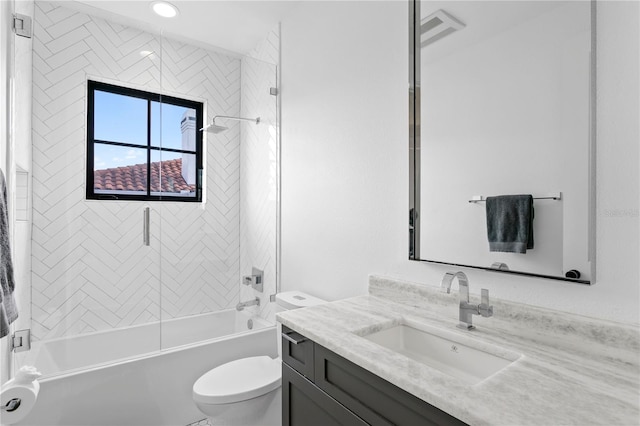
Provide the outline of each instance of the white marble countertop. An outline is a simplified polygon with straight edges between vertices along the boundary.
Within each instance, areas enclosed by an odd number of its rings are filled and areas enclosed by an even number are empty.
[[[457,284],[450,295],[442,293],[436,288],[371,276],[368,295],[352,298],[307,308],[277,313],[278,321],[412,394],[471,425],[640,425],[640,333],[637,327],[494,299],[494,316],[489,318],[473,316],[475,331],[456,329],[458,310]],[[517,361],[480,383],[472,385],[371,342],[359,336],[399,324],[403,319],[414,320],[455,333],[462,339],[473,339],[492,344],[522,355]],[[480,298],[472,293],[472,301]]]

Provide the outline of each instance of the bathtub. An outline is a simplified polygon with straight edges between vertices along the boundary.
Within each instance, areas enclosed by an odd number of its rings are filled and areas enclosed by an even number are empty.
[[[140,426],[144,425],[163,426],[184,426],[205,417],[192,402],[192,384],[205,372],[219,365],[237,358],[259,355],[277,356],[276,326],[247,313],[228,310],[219,312],[95,333],[34,343],[27,363],[36,366],[44,375],[40,380],[41,387],[36,405],[32,411],[19,425],[51,425],[64,426],[79,425]]]

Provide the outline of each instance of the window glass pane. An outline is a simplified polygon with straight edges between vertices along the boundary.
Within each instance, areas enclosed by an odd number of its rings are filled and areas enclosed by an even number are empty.
[[[108,141],[126,143],[145,146],[147,145],[147,101],[143,99],[95,90],[94,95],[94,139]]]
[[[196,197],[196,156],[193,154],[185,154],[163,151],[153,150],[151,154],[151,189],[152,195],[191,197]]]
[[[94,143],[94,190],[96,194],[115,194],[146,195],[147,175],[146,149],[116,146],[106,144]]]
[[[183,102],[169,97],[154,101],[158,95],[131,89],[124,89],[100,83],[92,83],[93,103],[89,105],[93,122],[93,140],[88,140],[89,149],[93,151],[93,170],[89,170],[95,182],[87,191],[88,199],[105,194],[120,195],[130,195],[137,199],[165,197],[174,200],[178,198],[187,201],[201,200],[201,189],[196,190],[197,171],[196,165],[201,153],[197,152],[196,140],[200,136],[195,124],[202,119],[200,106],[193,108],[175,105],[168,102]]]
[[[193,109],[165,103],[152,102],[151,109],[151,142],[152,146],[166,148],[185,150],[196,152],[196,111]]]

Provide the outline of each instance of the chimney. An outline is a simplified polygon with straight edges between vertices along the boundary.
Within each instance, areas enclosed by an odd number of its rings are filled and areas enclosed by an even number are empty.
[[[196,122],[195,111],[191,109],[186,109],[183,115],[181,122],[182,144],[182,149],[196,152]],[[196,185],[196,159],[194,154],[182,154],[182,176],[188,185]]]

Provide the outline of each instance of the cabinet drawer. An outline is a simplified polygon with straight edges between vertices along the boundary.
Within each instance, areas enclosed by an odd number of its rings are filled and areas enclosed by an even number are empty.
[[[312,381],[314,380],[314,342],[283,325],[282,328],[282,360],[291,367]]]
[[[283,410],[282,414],[283,426],[367,426],[364,421],[315,386],[305,378],[283,363],[282,368],[282,384]]]
[[[369,424],[376,426],[397,425],[401,426],[428,425],[438,426],[449,425],[466,425],[459,420],[366,370],[345,359],[316,343],[315,348],[315,384]]]

